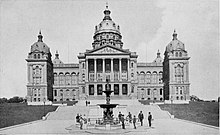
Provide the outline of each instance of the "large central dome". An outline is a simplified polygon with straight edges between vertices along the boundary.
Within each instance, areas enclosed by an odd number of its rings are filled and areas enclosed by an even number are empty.
[[[107,5],[106,8],[104,11],[104,17],[100,24],[96,26],[95,27],[95,31],[93,39],[94,39],[93,45],[92,43],[94,49],[104,45],[112,45],[117,47],[122,48],[123,44],[121,41],[122,35],[121,37],[120,29],[119,25],[116,25],[114,21],[113,22],[110,16],[111,11],[107,8],[109,7]]]

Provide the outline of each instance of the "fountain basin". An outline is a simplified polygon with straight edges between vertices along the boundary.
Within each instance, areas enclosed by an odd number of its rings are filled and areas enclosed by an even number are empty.
[[[102,108],[114,108],[118,105],[120,104],[97,104]]]

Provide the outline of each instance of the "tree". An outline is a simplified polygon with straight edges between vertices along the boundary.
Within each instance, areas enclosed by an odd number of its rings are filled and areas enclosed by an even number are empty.
[[[5,103],[6,103],[8,102],[7,98],[3,98],[5,97],[1,98],[0,99],[0,104]]]
[[[16,96],[14,97],[9,99],[8,102],[9,103],[19,103],[24,101],[25,100],[21,97]]]

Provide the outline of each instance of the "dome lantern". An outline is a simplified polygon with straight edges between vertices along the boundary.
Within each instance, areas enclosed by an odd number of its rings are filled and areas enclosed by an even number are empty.
[[[177,34],[175,29],[174,28],[173,39],[173,40],[177,40]]]
[[[41,33],[41,29],[39,32],[38,38],[38,42],[43,42],[43,39],[42,41],[43,37]]]

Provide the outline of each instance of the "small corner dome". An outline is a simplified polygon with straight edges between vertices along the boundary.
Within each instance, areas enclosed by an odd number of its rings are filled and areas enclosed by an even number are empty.
[[[161,58],[157,58],[152,62],[157,63],[162,63],[163,61],[164,60],[160,57]]]
[[[42,39],[43,39],[43,35],[42,37],[41,32],[40,30],[38,37],[38,41],[34,43],[31,47],[31,52],[37,52],[35,51],[46,53],[50,53],[50,48],[44,43]]]
[[[58,50],[57,52],[56,50],[55,59],[53,60],[53,64],[64,64],[59,58]]]
[[[31,52],[40,51],[38,52],[50,53],[50,49],[45,43],[41,42],[38,42],[34,43],[31,47]]]
[[[56,59],[56,57],[53,61],[53,64],[64,64],[60,59]]]
[[[170,52],[174,50],[185,50],[185,47],[184,43],[183,43],[179,40],[177,38],[177,32],[176,34],[175,29],[173,35],[173,39],[166,47],[166,52]]]
[[[155,63],[162,63],[163,61],[163,59],[161,58],[159,50],[158,50],[157,54],[157,58],[152,62]]]

